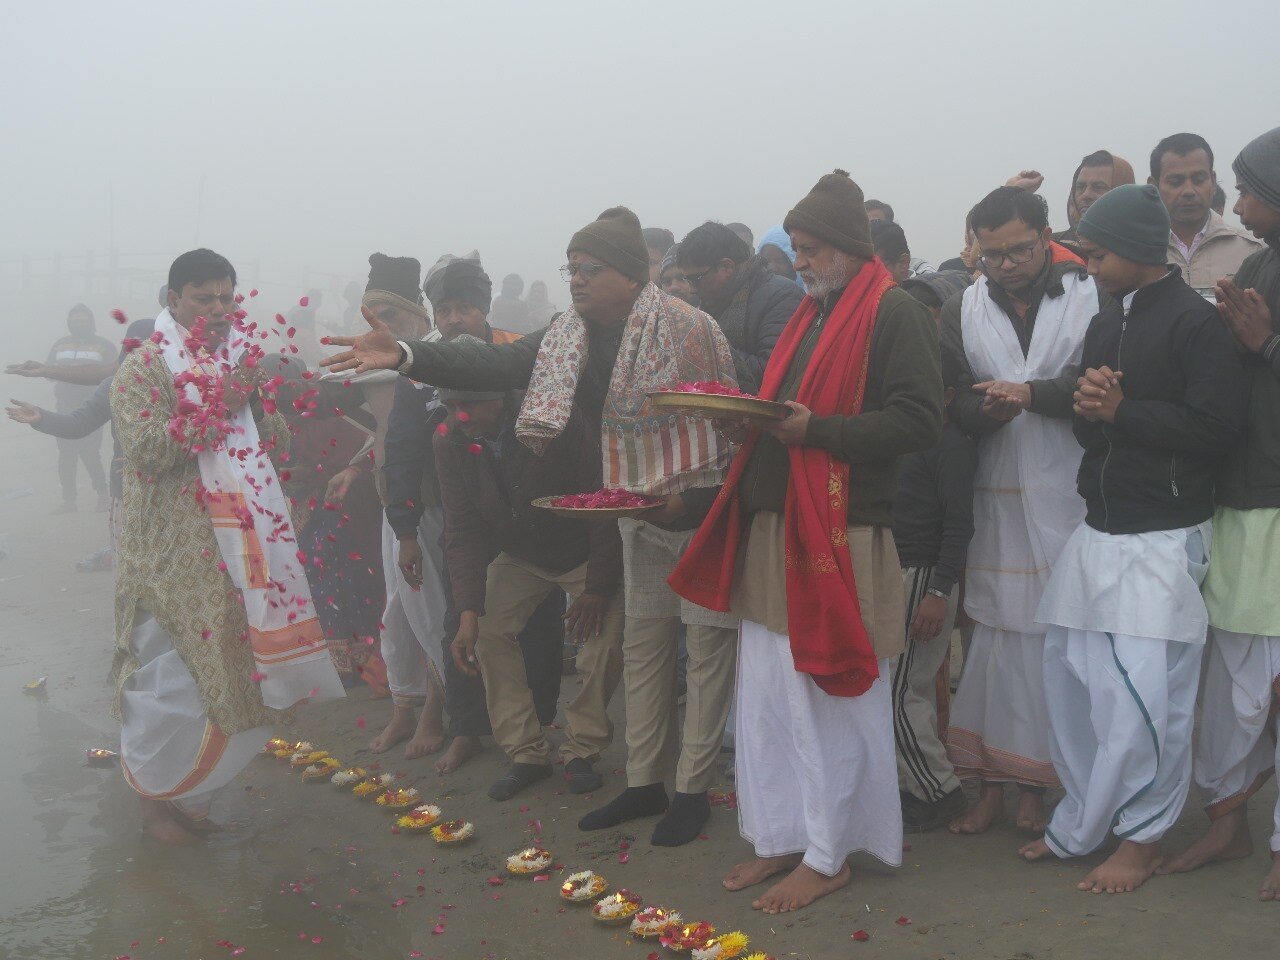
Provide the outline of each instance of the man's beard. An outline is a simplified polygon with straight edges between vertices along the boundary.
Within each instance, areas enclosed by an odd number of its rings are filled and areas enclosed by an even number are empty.
[[[806,291],[814,300],[821,300],[846,286],[854,272],[854,258],[840,251],[835,251],[830,266],[821,270],[812,270],[799,274]]]

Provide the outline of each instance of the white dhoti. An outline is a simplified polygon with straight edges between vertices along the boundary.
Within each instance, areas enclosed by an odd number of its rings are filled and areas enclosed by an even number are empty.
[[[974,534],[968,553],[965,584],[965,610],[977,622],[951,712],[947,749],[958,775],[1042,787],[1057,785],[1048,750],[1048,719],[1043,682],[1044,629],[1035,623],[1036,609],[1063,546],[1084,517],[1084,504],[1074,488],[1081,450],[1072,433],[1070,420],[1024,413],[980,441],[978,466],[974,480]],[[1094,281],[1069,273],[1063,277],[1063,295],[1042,298],[1028,349],[1024,353],[1013,319],[992,299],[987,278],[980,278],[965,293],[960,314],[965,357],[978,380],[1011,380],[1019,383],[1059,377],[1076,369],[1087,329],[1099,306]]]
[[[1067,795],[1053,811],[1044,840],[1058,857],[1083,856],[1103,844],[1109,833],[1139,843],[1155,843],[1176,822],[1185,804],[1190,784],[1194,713],[1208,615],[1198,590],[1207,566],[1209,527],[1112,536],[1082,524],[1063,550],[1037,616],[1048,628],[1044,658],[1044,678],[1050,713],[1052,758]]]
[[[1205,798],[1207,814],[1214,820],[1245,804],[1251,796],[1259,790],[1280,763],[1280,745],[1277,741],[1277,718],[1274,708],[1280,684],[1280,637],[1242,634],[1213,627],[1205,654],[1201,722],[1196,742],[1195,779]],[[1271,850],[1280,852],[1280,803],[1277,804]]]
[[[888,660],[880,661],[880,676],[861,697],[832,697],[819,689],[810,675],[796,672],[788,637],[746,619],[741,626],[735,740],[740,830],[761,858],[803,853],[806,866],[828,877],[839,873],[849,855],[862,850],[893,866],[901,865],[903,832],[900,800],[898,795]]]
[[[442,542],[444,525],[442,509],[426,508],[418,525],[417,538],[422,557],[422,587],[416,591],[406,583],[399,567],[399,540],[384,516],[382,556],[387,600],[382,619],[381,652],[387,668],[388,682],[393,702],[398,706],[422,706],[431,682],[443,689],[442,642],[444,638],[446,606]]]
[[[1044,685],[1043,664],[1045,641],[1044,635],[1001,630],[979,623],[975,626],[958,691],[952,702],[947,738],[948,756],[958,776],[996,782],[1012,782],[1036,788],[1059,785],[1051,759],[1049,741],[1049,713]]]
[[[127,679],[121,694],[121,759],[124,776],[134,790],[147,799],[169,801],[191,820],[207,818],[216,791],[230,782],[262,749],[272,730],[265,725],[228,736],[207,717],[196,682],[167,635],[153,618],[139,610],[132,638],[132,648],[140,666]]]

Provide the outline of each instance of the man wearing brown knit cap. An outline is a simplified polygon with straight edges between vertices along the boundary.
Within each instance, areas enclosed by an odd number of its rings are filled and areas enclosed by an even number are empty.
[[[941,431],[942,385],[936,328],[927,309],[897,288],[884,264],[874,256],[862,192],[844,171],[825,175],[783,222],[797,255],[795,266],[807,293],[778,342],[765,369],[761,397],[786,403],[791,415],[753,432],[735,461],[725,486],[669,582],[684,599],[741,616],[739,696],[735,735],[740,823],[758,858],[733,868],[723,884],[734,891],[786,874],[752,904],[769,914],[797,910],[849,883],[848,855],[862,850],[895,867],[902,860],[902,817],[898,793],[890,689],[890,664],[903,648],[904,595],[890,521],[897,463],[902,454],[931,447]]]
[[[564,429],[574,405],[601,434],[604,485],[664,498],[665,506],[640,520],[621,521],[625,577],[624,681],[627,705],[628,786],[618,797],[580,820],[582,830],[609,828],[631,819],[667,813],[654,827],[653,844],[673,847],[695,840],[710,815],[707,792],[715,778],[715,765],[732,695],[736,662],[736,618],[683,602],[665,582],[725,475],[732,447],[709,421],[673,417],[651,408],[646,394],[692,380],[737,384],[728,340],[709,316],[657,288],[649,279],[649,259],[638,218],[627,208],[615,206],[573,234],[562,273],[569,282],[572,307],[545,329],[513,344],[400,342],[373,318],[369,335],[331,340],[355,348],[323,362],[333,370],[399,369],[414,379],[450,389],[528,391],[514,430],[518,438],[537,453]],[[688,695],[683,732],[677,727],[675,666],[680,623],[688,625]],[[583,759],[565,765],[571,791],[595,790],[602,781]],[[665,781],[674,774],[676,794],[669,808]]]

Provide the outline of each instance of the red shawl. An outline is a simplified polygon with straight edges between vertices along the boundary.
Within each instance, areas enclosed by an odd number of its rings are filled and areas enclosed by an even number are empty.
[[[788,630],[796,671],[811,674],[819,687],[832,696],[856,696],[865,692],[879,675],[876,656],[862,620],[847,537],[849,467],[817,446],[789,445],[790,473],[784,512]],[[895,283],[878,257],[865,265],[844,290],[822,331],[795,398],[816,416],[857,416],[862,408],[872,335],[882,295]],[[733,461],[725,486],[668,582],[680,596],[710,609],[727,612],[743,524],[738,485],[758,438],[754,433]],[[814,299],[806,296],[785,329],[766,366],[760,397],[773,400],[819,307]]]

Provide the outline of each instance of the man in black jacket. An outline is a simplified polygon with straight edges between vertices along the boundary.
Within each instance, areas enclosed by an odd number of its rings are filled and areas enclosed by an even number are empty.
[[[519,441],[514,430],[519,403],[513,394],[439,390],[450,415],[433,439],[446,522],[445,546],[452,598],[461,622],[452,643],[452,660],[463,674],[483,677],[485,698],[494,737],[512,764],[489,789],[490,798],[503,801],[552,774],[552,749],[540,725],[526,652],[517,638],[547,597],[569,591],[575,598],[565,615],[577,652],[579,686],[565,707],[566,737],[560,748],[569,791],[582,794],[601,787],[603,779],[590,765],[612,741],[613,726],[607,714],[608,703],[622,675],[623,605],[621,589],[622,551],[617,525],[562,518],[530,504],[539,497],[597,491],[601,484],[601,459],[598,438],[578,413],[572,414],[564,432],[549,443],[540,456]]]
[[[1248,823],[1248,801],[1266,783],[1277,760],[1277,704],[1280,700],[1280,605],[1277,601],[1275,559],[1280,550],[1280,127],[1249,142],[1233,163],[1240,195],[1233,212],[1267,248],[1247,258],[1233,278],[1220,278],[1216,288],[1219,310],[1241,349],[1249,394],[1248,432],[1245,440],[1223,464],[1217,478],[1213,563],[1203,589],[1211,625],[1202,690],[1202,716],[1196,744],[1195,779],[1203,794],[1211,823],[1206,835],[1165,866],[1160,872],[1188,871],[1214,861],[1247,857],[1254,849]],[[1258,895],[1262,901],[1280,901],[1280,804],[1270,844],[1273,863]]]
[[[803,298],[803,291],[798,285],[774,274],[764,256],[753,256],[750,248],[729,226],[709,221],[691,231],[677,247],[677,265],[698,294],[700,307],[715,318],[730,343],[740,388],[749,393],[758,393],[767,360],[780,335]]]
[[[1089,207],[1076,228],[1091,276],[1115,298],[1092,322],[1084,342],[1073,429],[1084,450],[1077,487],[1087,506],[1086,518],[1062,550],[1036,616],[1046,627],[1044,678],[1051,721],[1050,754],[1067,795],[1054,811],[1043,838],[1021,848],[1025,858],[1085,856],[1116,835],[1120,848],[1076,886],[1083,891],[1115,893],[1134,891],[1161,865],[1158,842],[1182,812],[1190,785],[1192,730],[1208,614],[1198,588],[1207,570],[1216,467],[1242,438],[1247,417],[1243,372],[1232,339],[1214,310],[1185,283],[1176,267],[1166,266],[1168,215],[1154,186],[1123,185],[1106,193]]]
[[[400,575],[415,591],[422,588],[424,574],[450,576],[438,525],[431,522],[429,513],[440,514],[441,505],[432,437],[447,415],[433,388],[406,378],[398,378],[386,429],[383,477],[387,494],[386,517],[398,543],[396,560]],[[519,335],[490,326],[492,283],[476,254],[463,257],[443,256],[427,271],[422,290],[431,305],[442,343],[464,336],[490,344],[518,341]],[[440,667],[450,743],[435,765],[441,775],[455,771],[479,750],[480,738],[492,733],[482,681],[459,670],[448,648],[458,631],[460,615],[447,588],[442,641],[444,649]],[[548,724],[554,720],[561,686],[563,633],[563,596],[553,593],[538,607],[519,637],[539,719]]]

